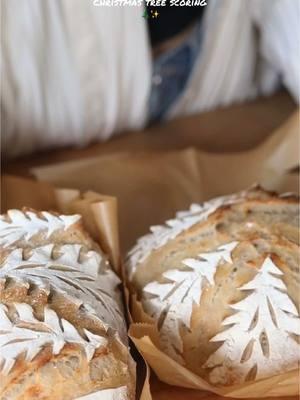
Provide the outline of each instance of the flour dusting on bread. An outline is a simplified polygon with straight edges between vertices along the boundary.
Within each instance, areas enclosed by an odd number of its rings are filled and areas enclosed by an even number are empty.
[[[198,206],[193,206],[190,211],[178,213],[175,220],[167,221],[166,226],[152,228],[152,233],[140,239],[128,255],[127,268],[131,286],[146,313],[152,318],[157,334],[154,338],[162,350],[176,361],[212,384],[220,387],[236,385],[272,376],[297,369],[300,361],[299,274],[299,199],[291,194],[277,195],[257,188],[224,198],[218,198]]]
[[[28,400],[33,398],[47,400],[73,400],[90,394],[101,398],[133,399],[135,382],[133,366],[127,343],[126,324],[124,319],[119,288],[120,281],[112,269],[106,256],[85,230],[79,215],[67,216],[49,212],[38,212],[26,210],[11,210],[0,218],[0,398],[7,400]]]

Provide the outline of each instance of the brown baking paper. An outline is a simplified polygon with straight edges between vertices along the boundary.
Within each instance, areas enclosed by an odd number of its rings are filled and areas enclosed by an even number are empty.
[[[299,174],[292,172],[295,167],[299,166],[299,117],[296,113],[277,131],[259,146],[249,151],[222,154],[216,153],[206,153],[194,148],[190,148],[178,151],[134,153],[121,153],[35,168],[32,172],[41,180],[63,187],[76,188],[82,191],[92,190],[96,192],[105,193],[118,198],[119,214],[120,241],[123,255],[133,245],[138,237],[148,232],[150,225],[162,224],[166,220],[173,217],[177,210],[187,209],[194,202],[201,202],[216,196],[228,194],[250,187],[255,182],[270,190],[299,192]]]
[[[45,183],[38,182],[28,179],[11,176],[3,176],[1,182],[1,212],[3,213],[12,208],[20,208],[27,207],[42,210],[56,211],[67,214],[78,213],[82,215],[84,225],[93,238],[108,255],[114,268],[119,275],[122,275],[122,268],[120,260],[118,230],[117,209],[117,202],[115,198],[103,195],[90,191],[82,193],[77,189],[59,189]],[[141,366],[145,372],[144,377],[139,379],[138,386],[140,394],[139,400],[152,400],[149,385],[149,369],[141,355],[136,354],[140,359]],[[136,349],[133,349],[133,353],[137,353]]]
[[[290,118],[284,125],[259,146],[248,151],[222,154],[206,153],[192,147],[184,150],[150,153],[123,153],[64,163],[34,169],[35,175],[41,180],[67,187],[104,192],[117,197],[120,208],[120,229],[123,254],[130,248],[138,237],[148,231],[150,225],[160,224],[174,215],[175,211],[188,208],[191,203],[204,201],[213,197],[238,191],[257,183],[270,190],[299,192],[299,156],[298,113]],[[130,331],[131,338],[160,379],[170,384],[191,389],[167,389],[158,383],[154,395],[156,400],[169,400],[169,392],[174,393],[174,398],[183,399],[187,398],[216,400],[223,396],[234,398],[282,397],[291,396],[297,398],[299,378],[297,370],[257,382],[222,390],[212,386],[171,359],[159,350],[156,329],[151,319],[143,313],[139,304],[133,297],[131,303],[131,311],[136,322],[131,324]]]
[[[148,315],[143,312],[142,307],[138,301],[132,295],[132,312],[134,320],[140,322],[131,324],[129,334],[136,346],[143,355],[160,380],[170,385],[193,389],[209,391],[221,396],[233,398],[255,398],[270,397],[297,396],[299,393],[299,370],[296,370],[266,379],[241,385],[224,388],[218,388],[211,385],[195,374],[176,362],[160,350],[158,344],[158,332],[155,324]]]

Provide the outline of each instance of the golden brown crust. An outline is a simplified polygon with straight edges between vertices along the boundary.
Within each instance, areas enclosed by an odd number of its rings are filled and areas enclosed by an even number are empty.
[[[34,248],[52,243],[57,245],[62,244],[80,244],[87,250],[95,250],[103,254],[99,246],[93,241],[91,237],[85,229],[81,217],[75,223],[71,225],[65,230],[62,229],[55,231],[49,236],[47,231],[41,231],[33,236],[29,241],[23,238],[13,243],[12,248],[18,248],[29,249]],[[34,214],[43,221],[45,218],[41,212],[24,206],[21,211],[26,215],[26,213],[30,212]],[[9,253],[10,252],[9,248],[0,245],[0,261],[2,262]],[[11,219],[8,213],[1,216],[5,221],[10,222]],[[60,217],[59,213],[51,211],[47,212],[53,216]]]
[[[224,320],[232,314],[231,305],[241,302],[249,293],[237,289],[254,279],[266,258],[270,257],[282,274],[282,280],[285,286],[289,297],[299,312],[299,198],[291,194],[283,196],[279,196],[271,192],[266,192],[259,188],[255,188],[249,191],[233,196],[201,221],[184,230],[161,246],[155,249],[143,260],[139,263],[131,282],[131,289],[138,294],[140,300],[149,306],[148,285],[157,282],[159,286],[171,282],[163,275],[169,271],[185,271],[186,267],[183,261],[189,259],[197,260],[198,256],[214,250],[227,243],[237,242],[238,246],[231,251],[232,263],[224,262],[218,267],[214,276],[214,284],[205,286],[202,292],[200,304],[194,304],[189,328],[182,324],[179,329],[182,342],[182,353],[176,348],[176,358],[188,368],[205,379],[209,380],[210,369],[203,368],[210,355],[216,352],[222,343],[210,340],[227,328],[222,325]],[[239,382],[236,372],[227,372],[225,385],[231,385]],[[164,341],[169,339],[163,337],[160,343],[161,348],[166,351],[168,347]],[[157,325],[159,331],[163,320],[160,318]]]
[[[135,286],[139,288],[156,279],[164,270],[162,258],[167,259],[169,254],[175,249],[179,253],[181,248],[184,248],[186,253],[192,256],[193,254],[190,249],[189,239],[197,236],[199,230],[205,233],[205,238],[201,240],[201,244],[194,245],[195,255],[200,251],[205,251],[213,246],[213,241],[217,232],[218,237],[216,243],[222,243],[222,235],[225,239],[226,235],[222,228],[222,219],[228,215],[233,218],[231,223],[235,223],[235,215],[237,219],[239,215],[249,222],[257,218],[254,213],[254,209],[259,212],[259,205],[267,210],[271,207],[281,206],[284,208],[290,208],[290,214],[286,214],[292,224],[284,225],[284,219],[276,224],[272,224],[272,229],[275,233],[282,233],[283,237],[290,235],[290,237],[285,239],[291,241],[292,236],[299,244],[298,222],[293,218],[298,216],[299,210],[297,196],[291,194],[287,197],[281,198],[270,192],[265,192],[260,189],[259,192],[250,192],[249,196],[244,195],[244,201],[225,205],[212,212],[205,221],[199,223],[194,225],[180,234],[175,239],[171,240],[165,245],[153,251],[150,255],[144,262],[140,263],[133,280]],[[245,239],[253,237],[253,230],[251,231],[244,231],[243,235]],[[261,222],[259,228],[263,231]],[[260,213],[263,217],[263,208]]]
[[[1,377],[5,382],[1,393],[2,399],[32,399],[33,392],[35,395],[34,399],[65,399],[70,400],[84,395],[90,392],[127,385],[128,375],[126,361],[116,360],[111,353],[106,350],[97,351],[91,362],[87,363],[85,356],[79,346],[70,345],[66,345],[58,356],[53,356],[51,347],[45,348],[29,364],[20,359],[13,372],[9,377]]]
[[[98,340],[102,338],[104,343],[96,346],[89,362],[84,345],[66,341],[59,351],[54,355],[54,343],[44,344],[33,358],[28,361],[26,358],[30,350],[19,354],[14,364],[7,374],[3,369],[0,373],[0,397],[4,400],[25,400],[29,399],[44,400],[70,400],[99,390],[124,386],[129,386],[129,398],[134,394],[134,374],[132,370],[132,363],[128,348],[120,339],[117,333],[89,309],[89,305],[81,302],[82,291],[78,289],[78,296],[74,296],[74,291],[68,292],[67,285],[74,285],[68,276],[64,277],[63,272],[72,267],[75,275],[77,267],[82,275],[79,279],[86,279],[84,274],[89,273],[89,268],[93,268],[89,274],[97,273],[95,269],[98,262],[98,270],[103,269],[103,279],[108,279],[106,271],[113,275],[101,250],[85,230],[80,219],[62,229],[47,229],[49,220],[49,226],[54,223],[49,215],[60,218],[59,214],[53,213],[44,214],[33,210],[23,209],[24,216],[41,219],[46,228],[39,231],[28,237],[24,234],[17,236],[18,240],[2,241],[0,248],[0,308],[13,326],[48,333],[48,328],[43,325],[47,309],[53,312],[63,331],[67,328],[63,321],[67,321],[84,341],[88,341],[87,332]],[[32,265],[36,265],[38,271],[39,265],[45,264],[44,270],[34,275],[20,275],[13,269],[9,272],[12,263],[19,264],[20,271],[26,271],[26,261],[31,268],[31,257],[35,257]],[[47,279],[43,277],[51,270],[51,262],[54,267],[53,277],[59,273],[66,281],[61,290],[52,284],[51,273]],[[34,321],[26,322],[19,312],[18,305],[30,307]],[[118,308],[119,294],[117,290],[104,295],[110,296],[114,306]],[[14,227],[22,224],[22,220],[17,220],[14,215]],[[10,215],[2,216],[2,221],[11,222]],[[49,257],[50,269],[47,269],[47,257]],[[64,254],[69,249],[74,253]],[[15,251],[21,251],[12,258]],[[105,290],[110,291],[110,283]],[[1,271],[8,270],[7,275]],[[117,313],[122,313],[121,307]],[[5,368],[3,363],[0,368]],[[82,286],[86,281],[82,280]]]

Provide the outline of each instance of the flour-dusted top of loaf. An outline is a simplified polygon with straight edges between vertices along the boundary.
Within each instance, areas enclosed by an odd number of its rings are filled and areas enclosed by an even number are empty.
[[[207,219],[207,217],[215,212],[219,207],[228,205],[243,201],[246,198],[262,198],[271,197],[271,194],[256,186],[247,191],[243,191],[239,193],[226,196],[218,197],[209,201],[199,204],[192,204],[189,210],[176,212],[175,218],[166,221],[164,225],[150,226],[150,233],[145,235],[138,239],[136,245],[129,251],[126,264],[128,275],[132,279],[137,269],[138,265],[142,263],[151,253],[153,251],[163,246],[169,241],[175,238],[181,233],[187,230],[196,224]],[[291,194],[287,193],[285,196]]]
[[[2,373],[7,375],[13,367],[17,359],[21,354],[25,354],[25,360],[30,361],[40,352],[43,346],[52,345],[52,350],[54,355],[58,354],[66,343],[73,343],[78,344],[84,348],[88,362],[92,358],[96,349],[107,344],[107,340],[103,337],[93,334],[87,330],[84,330],[85,337],[81,336],[75,327],[65,319],[61,318],[51,309],[46,307],[44,310],[44,317],[42,321],[34,317],[32,307],[24,303],[15,303],[11,318],[10,319],[8,308],[0,303],[0,329],[2,333],[0,337],[0,358],[2,366]]]
[[[120,280],[111,269],[107,268],[104,269],[102,256],[95,251],[91,251],[81,254],[82,246],[78,244],[70,245],[63,245],[58,248],[53,244],[43,246],[31,249],[27,253],[26,259],[24,259],[24,250],[19,248],[12,250],[4,261],[0,270],[0,281],[3,285],[7,279],[12,279],[23,284],[32,284],[50,293],[52,290],[62,293],[72,301],[87,312],[93,315],[94,318],[99,318],[104,325],[115,329],[124,335],[124,326],[123,317],[118,305],[114,299],[114,295],[119,284]]]
[[[282,272],[268,256],[253,279],[238,289],[248,294],[244,299],[231,305],[233,314],[222,321],[225,330],[213,337],[211,341],[221,344],[217,351],[210,356],[203,367],[210,370],[209,376],[212,383],[226,383],[228,371],[234,372],[241,380],[248,381],[254,378],[260,379],[269,375],[271,370],[274,375],[278,373],[296,369],[300,360],[300,348],[299,344],[300,332],[300,322],[299,313],[295,305],[288,295],[287,288],[282,279]]]
[[[63,216],[48,212],[36,212],[32,210],[11,210],[5,215],[1,216],[0,225],[0,397],[6,400],[48,399],[69,400],[110,388],[116,395],[119,387],[132,386],[128,393],[129,399],[132,394],[133,385],[130,381],[131,372],[129,351],[127,345],[126,325],[121,304],[120,281],[112,269],[105,255],[84,229],[80,215]]]
[[[256,189],[240,194],[213,200],[211,208],[208,203],[201,215],[196,216],[197,220],[173,232],[171,236],[163,236],[162,243],[157,242],[155,246],[146,247],[145,257],[140,253],[134,269],[129,261],[131,289],[136,292],[145,312],[151,317],[157,328],[160,348],[175,360],[213,384],[219,386],[228,386],[263,378],[296,369],[300,361],[300,353],[299,283],[299,206],[297,197],[290,194],[279,196]],[[129,254],[129,259],[142,250],[143,246],[138,246]]]
[[[82,397],[75,399],[78,400],[127,400],[129,399],[128,395],[128,391],[127,387],[124,386],[117,389],[108,389],[92,393]]]
[[[6,215],[0,216],[0,245],[7,247],[17,242],[22,239],[29,240],[36,235],[43,233],[49,238],[55,231],[62,230],[66,230],[80,220],[80,215],[57,215],[53,213],[43,212],[38,213],[30,211],[22,211],[14,209],[8,211]]]
[[[213,213],[222,202],[224,200],[218,199],[213,203],[208,202],[201,204],[192,204],[189,210],[178,212],[174,218],[166,221],[165,225],[150,226],[150,233],[138,239],[137,243],[129,252],[126,264],[130,279],[134,274],[139,264],[143,262],[151,253],[151,252],[167,243],[168,241],[173,239],[182,232],[188,229],[198,222],[206,219],[209,214]]]
[[[218,248],[214,251],[209,253],[200,253],[197,259],[187,259],[183,260],[183,265],[188,268],[181,270],[172,269],[163,273],[162,277],[163,283],[155,281],[146,285],[143,290],[143,308],[152,316],[159,320],[162,328],[160,334],[161,340],[167,348],[167,352],[177,361],[182,362],[183,343],[180,334],[180,330],[183,325],[188,329],[191,327],[191,319],[194,304],[200,304],[201,295],[206,286],[215,284],[214,276],[220,263],[225,262],[232,263],[231,256],[231,251],[237,246],[238,242],[231,242]]]

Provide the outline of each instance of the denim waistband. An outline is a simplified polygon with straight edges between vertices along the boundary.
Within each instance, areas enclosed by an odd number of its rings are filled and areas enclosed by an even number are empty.
[[[164,53],[155,59],[153,63],[151,92],[149,102],[149,121],[150,123],[162,120],[170,108],[184,91],[200,51],[202,39],[202,24],[200,19],[182,44]]]

